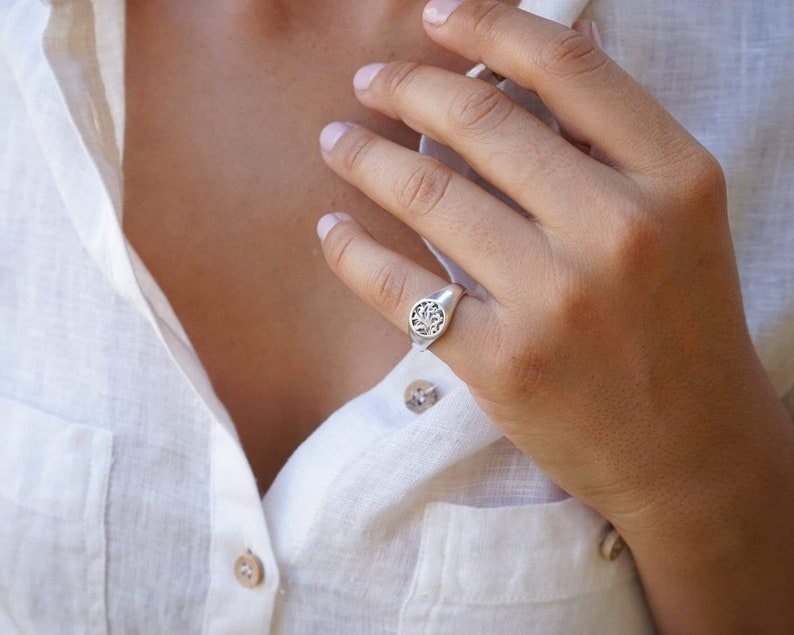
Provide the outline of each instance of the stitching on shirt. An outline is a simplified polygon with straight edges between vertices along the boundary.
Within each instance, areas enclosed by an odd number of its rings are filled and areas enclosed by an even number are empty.
[[[623,586],[627,582],[634,582],[639,579],[633,568],[630,575],[622,576],[613,580],[611,584],[606,585],[602,588],[585,590],[571,595],[559,596],[545,596],[541,594],[533,596],[511,596],[490,600],[477,597],[462,596],[453,600],[441,599],[435,605],[450,606],[468,605],[477,606],[507,606],[519,604],[546,604],[561,603],[576,600],[580,598],[604,594],[619,586]]]

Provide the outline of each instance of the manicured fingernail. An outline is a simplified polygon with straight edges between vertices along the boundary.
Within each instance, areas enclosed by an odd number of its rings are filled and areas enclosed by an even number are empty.
[[[366,91],[373,79],[377,74],[385,65],[384,63],[373,63],[361,67],[355,74],[353,80],[354,89],[358,91]]]
[[[320,135],[320,144],[324,152],[331,152],[338,140],[353,127],[349,124],[344,122],[332,122],[324,127]]]
[[[603,48],[601,38],[596,24],[593,20],[591,23],[591,30],[592,38],[595,43],[599,48]]]
[[[329,213],[321,217],[318,222],[316,229],[320,241],[324,241],[330,230],[343,219],[338,213]]]
[[[443,25],[454,11],[462,4],[462,0],[431,0],[425,7],[423,11],[423,19],[430,24],[436,26]]]

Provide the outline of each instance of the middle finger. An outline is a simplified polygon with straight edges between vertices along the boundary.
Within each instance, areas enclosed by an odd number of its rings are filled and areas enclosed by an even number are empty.
[[[538,259],[545,244],[545,238],[539,226],[520,215],[475,184],[432,157],[425,156],[386,139],[361,126],[335,122],[325,127],[320,138],[324,159],[336,173],[429,240],[439,249],[454,260],[486,290],[498,300],[514,295],[516,283],[513,273],[517,270],[530,273],[537,268]]]
[[[373,64],[360,69],[354,80],[357,96],[363,104],[393,118],[400,119],[413,129],[453,148],[483,177],[550,228],[581,223],[580,210],[586,208],[594,192],[615,186],[621,175],[584,154],[488,82],[467,77],[432,66],[402,61],[385,65]]]

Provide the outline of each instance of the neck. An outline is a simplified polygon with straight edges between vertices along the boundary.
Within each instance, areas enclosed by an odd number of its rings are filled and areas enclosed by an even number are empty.
[[[421,12],[427,0],[369,0],[365,2],[358,0],[305,0],[299,3],[292,0],[268,0],[264,3],[276,7],[279,14],[287,17],[290,22],[296,25],[311,25],[344,27],[360,33],[383,32],[397,24],[412,24],[419,28]]]
[[[396,30],[412,29],[421,31],[421,12],[427,0],[328,0],[183,0],[176,2],[170,0],[170,4],[179,6],[179,12],[189,14],[197,20],[206,19],[207,15],[222,16],[231,23],[244,23],[247,29],[255,28],[269,37],[291,37],[294,33],[340,31],[368,40],[385,37]],[[127,0],[132,4],[136,0]]]

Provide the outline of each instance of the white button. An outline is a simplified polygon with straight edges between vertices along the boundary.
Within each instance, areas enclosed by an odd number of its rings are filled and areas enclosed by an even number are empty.
[[[603,558],[609,561],[613,561],[618,558],[626,547],[626,543],[618,531],[610,526],[610,530],[600,545],[600,553]]]
[[[234,570],[235,576],[240,584],[247,588],[253,588],[260,584],[264,578],[264,568],[262,562],[250,551],[239,556],[234,563]]]
[[[413,412],[418,413],[423,412],[435,404],[438,398],[438,392],[435,385],[425,380],[417,380],[410,383],[405,390],[404,397],[405,406]]]

